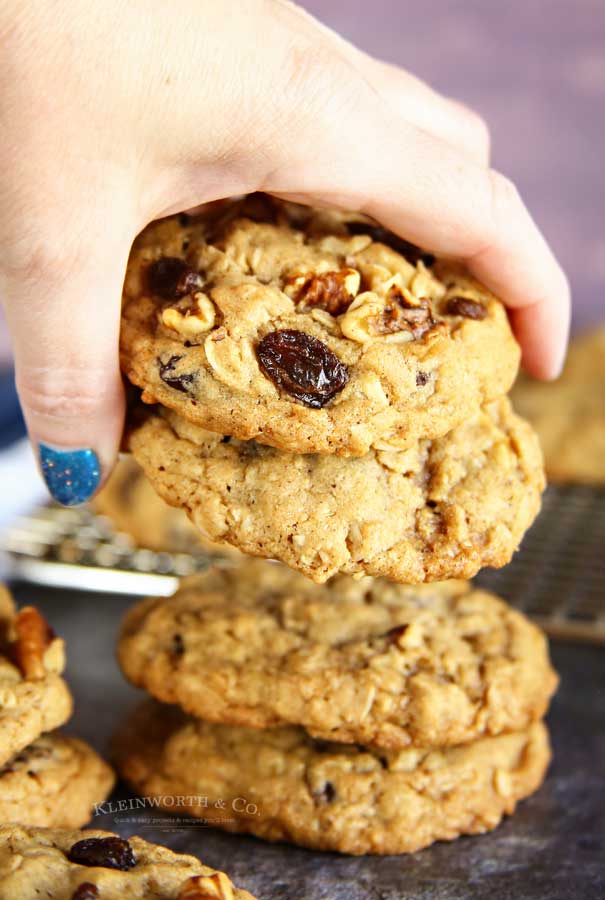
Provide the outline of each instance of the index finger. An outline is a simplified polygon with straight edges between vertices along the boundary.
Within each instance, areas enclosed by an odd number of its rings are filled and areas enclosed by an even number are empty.
[[[489,287],[510,308],[512,325],[523,351],[523,361],[530,374],[540,378],[554,378],[559,374],[565,357],[570,317],[570,292],[567,278],[512,182],[494,170],[486,170],[460,159],[448,148],[438,147],[432,159],[425,153],[423,160],[418,160],[419,187],[408,186],[402,211],[394,214],[382,204],[369,203],[369,211],[392,228],[426,247],[464,259],[475,276]],[[439,199],[439,210],[435,209],[431,195]]]
[[[526,369],[538,378],[556,377],[564,360],[570,318],[570,297],[567,279],[512,183],[501,174],[476,163],[445,142],[393,115],[389,106],[360,81],[349,83],[344,97],[334,90],[329,103],[321,93],[323,108],[315,112],[320,127],[300,131],[295,149],[290,144],[263,184],[262,189],[306,203],[330,204],[365,212],[405,238],[435,252],[460,258],[512,310],[511,321],[523,350]],[[343,77],[336,84],[342,92]],[[355,137],[343,142],[343,134]]]

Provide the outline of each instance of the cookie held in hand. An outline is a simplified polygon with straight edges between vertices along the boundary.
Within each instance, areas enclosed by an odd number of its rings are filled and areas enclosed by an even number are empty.
[[[134,243],[125,282],[121,335],[121,366],[130,381],[142,389],[145,402],[162,404],[198,426],[243,440],[252,440],[294,453],[315,453],[360,456],[378,447],[412,447],[421,439],[435,439],[476,414],[482,405],[508,392],[518,370],[519,349],[511,331],[504,306],[456,263],[435,260],[365,217],[312,209],[255,197],[221,206],[221,213],[193,219],[177,216],[151,224]]]

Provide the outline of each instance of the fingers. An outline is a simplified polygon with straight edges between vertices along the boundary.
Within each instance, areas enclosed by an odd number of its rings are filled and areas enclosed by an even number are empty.
[[[37,261],[32,254],[31,265],[2,274],[2,292],[14,346],[17,387],[29,432],[49,491],[58,502],[70,507],[85,502],[93,495],[113,466],[123,426],[124,404],[123,389],[118,367],[119,306],[128,244],[120,251],[111,244],[103,254],[86,249],[87,256],[67,262],[55,253],[43,250]]]
[[[404,237],[436,251],[465,259],[472,271],[510,306],[512,323],[523,350],[525,366],[538,377],[555,377],[565,356],[570,307],[569,287],[565,276],[513,185],[503,176],[486,168],[490,140],[481,121],[462,107],[433,93],[429,88],[394,67],[375,62],[292,6],[281,4],[308,42],[297,52],[298,70],[289,80],[299,91],[283,90],[280,96],[283,112],[293,126],[297,141],[285,145],[275,142],[279,152],[262,185],[268,190],[302,201],[337,205],[367,212]]]
[[[569,290],[565,276],[512,184],[505,177],[476,163],[445,142],[392,115],[391,107],[366,85],[334,67],[318,74],[317,67],[307,75],[316,82],[310,96],[321,97],[312,114],[306,109],[305,129],[299,129],[297,143],[269,172],[263,188],[302,202],[316,202],[364,211],[409,240],[436,251],[466,260],[471,270],[510,307],[516,311],[513,319],[529,371],[542,377],[555,377],[564,356],[569,314]]]
[[[435,91],[427,84],[399,66],[376,59],[358,48],[322,23],[317,21],[304,10],[282,0],[277,0],[283,7],[287,7],[287,14],[296,20],[298,28],[310,37],[317,39],[318,30],[334,48],[335,52],[344,57],[372,86],[391,107],[395,113],[421,129],[444,141],[481,165],[487,165],[490,157],[490,136],[486,123],[478,114],[460,102],[447,98]]]
[[[480,165],[487,166],[490,158],[490,139],[488,127],[481,117],[463,104],[442,96],[420,80],[396,66],[376,60],[362,53],[358,53],[358,64],[371,83],[392,108],[395,113],[414,125],[446,143]]]
[[[542,303],[511,310],[510,315],[514,331],[523,349],[523,364],[528,373],[536,378],[549,380],[560,376],[564,364],[570,325],[570,313],[569,290],[561,292],[561,296],[564,300],[558,304],[547,298]]]
[[[478,278],[490,286],[511,308],[511,322],[523,351],[523,363],[530,374],[538,378],[549,379],[557,377],[563,366],[569,333],[571,306],[569,285],[567,279],[512,183],[498,173],[492,171],[489,175],[491,196],[491,228],[490,237],[483,249],[469,259],[469,265]]]

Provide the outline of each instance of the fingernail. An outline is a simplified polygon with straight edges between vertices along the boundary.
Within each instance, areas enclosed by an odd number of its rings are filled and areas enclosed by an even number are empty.
[[[48,489],[54,499],[64,506],[75,506],[85,502],[92,497],[99,485],[101,477],[101,467],[97,454],[91,449],[63,450],[39,443],[39,454],[41,470]]]

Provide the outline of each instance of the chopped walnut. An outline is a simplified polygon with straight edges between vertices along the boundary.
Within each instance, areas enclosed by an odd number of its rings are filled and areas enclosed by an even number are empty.
[[[194,876],[187,880],[180,890],[178,896],[178,900],[233,900],[234,896],[233,887],[229,878],[223,872],[216,872],[209,876]]]
[[[330,271],[320,274],[310,274],[294,276],[289,279],[285,287],[285,291],[302,309],[319,308],[334,316],[340,315],[346,311],[359,290],[361,278],[359,272],[351,267],[335,271]]]
[[[420,338],[436,324],[432,316],[429,298],[417,298],[408,291],[392,283],[384,297],[379,296],[373,292],[360,293],[340,322],[343,334],[350,339],[363,343],[378,337],[385,337],[388,341],[405,342]]]
[[[371,291],[367,291],[358,295],[347,311],[339,320],[342,332],[345,337],[359,343],[365,343],[376,337],[371,323],[379,318],[384,310],[384,299]],[[412,340],[410,335],[408,339]]]
[[[409,331],[413,339],[418,339],[434,326],[435,322],[431,314],[430,302],[428,298],[415,298],[412,304],[401,289],[394,287],[388,291],[385,305],[382,314],[375,320],[370,323],[375,335],[392,334]]]
[[[35,607],[27,606],[18,613],[12,625],[13,638],[10,643],[10,656],[26,679],[40,679],[46,675],[45,656],[54,641],[54,633],[44,618]]]
[[[196,292],[163,309],[161,316],[164,326],[176,332],[189,341],[195,341],[198,336],[206,333],[213,328],[216,320],[216,310],[210,298],[204,292]]]

